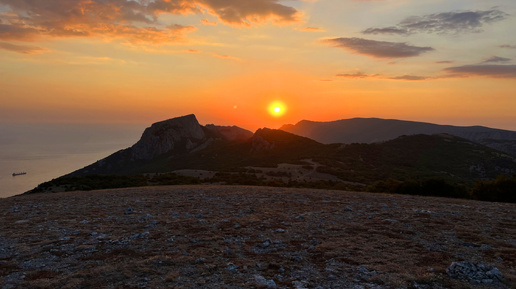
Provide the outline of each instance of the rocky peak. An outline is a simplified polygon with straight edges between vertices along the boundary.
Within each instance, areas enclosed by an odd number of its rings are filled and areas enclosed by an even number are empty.
[[[261,128],[263,129],[258,129],[252,137],[251,140],[251,152],[257,152],[270,150],[274,148],[275,144],[270,142],[265,139],[267,136],[272,130],[267,128]]]
[[[220,126],[209,124],[204,127],[211,132],[224,139],[231,141],[240,142],[244,142],[248,140],[253,136],[252,132],[236,126]]]
[[[175,118],[155,123],[145,130],[141,138],[132,148],[132,159],[137,160],[150,160],[162,154],[172,151],[182,152],[187,151],[191,151],[206,141],[206,137],[202,128],[193,114]]]

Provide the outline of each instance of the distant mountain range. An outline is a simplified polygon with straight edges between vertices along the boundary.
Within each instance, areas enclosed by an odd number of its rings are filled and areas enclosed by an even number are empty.
[[[286,183],[328,181],[365,186],[380,180],[390,179],[403,180],[435,178],[445,179],[451,182],[470,185],[480,179],[492,179],[501,174],[516,174],[516,157],[456,135],[485,142],[490,139],[506,144],[516,137],[513,132],[478,127],[464,128],[391,120],[369,119],[355,119],[324,123],[303,121],[294,126],[285,126],[280,130],[262,128],[253,133],[242,128],[211,125],[201,126],[193,114],[156,123],[145,130],[140,140],[131,147],[117,152],[84,168],[71,173],[67,177],[91,175],[136,175],[141,174],[197,172],[196,178],[216,173],[239,174],[241,178],[251,177],[256,179]],[[285,130],[312,137],[298,136]]]
[[[466,139],[507,153],[516,156],[516,132],[512,131],[496,129],[480,126],[463,127],[447,125],[442,125],[420,122],[373,118],[353,118],[327,122],[318,122],[305,120],[301,121],[294,125],[291,124],[282,126],[280,129],[294,134],[310,138],[322,143],[328,144],[333,143],[370,143],[381,142],[394,139],[401,136],[406,135],[426,134],[428,135],[445,133]]]

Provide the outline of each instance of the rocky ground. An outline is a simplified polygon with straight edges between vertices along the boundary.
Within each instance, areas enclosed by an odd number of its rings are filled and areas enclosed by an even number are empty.
[[[0,282],[3,288],[398,288],[516,288],[516,204],[490,203],[451,199],[304,189],[228,186],[179,186],[31,195],[0,200]]]

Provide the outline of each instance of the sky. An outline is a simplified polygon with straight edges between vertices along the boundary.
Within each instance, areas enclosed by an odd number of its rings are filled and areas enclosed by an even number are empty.
[[[373,117],[469,126],[475,124],[516,131],[516,0],[176,0],[0,0],[0,123],[149,123],[193,113],[202,124],[235,125],[252,130],[262,127],[275,128],[302,120],[327,121],[359,117]]]

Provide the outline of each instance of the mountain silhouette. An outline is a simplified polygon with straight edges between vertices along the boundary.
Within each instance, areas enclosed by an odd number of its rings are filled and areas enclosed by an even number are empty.
[[[131,175],[179,172],[185,170],[202,170],[212,172],[232,172],[245,173],[252,168],[274,168],[274,174],[283,176],[282,181],[289,181],[287,175],[299,175],[299,170],[305,169],[314,177],[309,180],[328,179],[350,183],[366,185],[382,179],[392,178],[400,180],[409,179],[442,178],[458,183],[472,184],[475,180],[496,178],[499,174],[511,174],[516,172],[516,158],[478,143],[446,133],[432,134],[411,134],[422,128],[427,128],[426,132],[440,131],[441,126],[398,121],[371,119],[358,119],[328,123],[302,122],[295,126],[286,126],[282,128],[294,131],[302,130],[305,134],[314,135],[319,139],[333,144],[324,144],[313,139],[281,130],[262,128],[253,133],[237,127],[224,127],[213,125],[200,126],[194,114],[155,123],[144,131],[140,140],[134,146],[119,151],[95,163],[71,173],[66,176],[105,175]],[[493,137],[498,131],[485,128],[457,128],[456,131],[475,136],[483,131]],[[387,139],[402,131],[408,134],[386,141],[374,142]],[[279,169],[281,164],[290,164],[290,171]],[[337,143],[345,139],[353,139],[351,144]],[[499,136],[511,136],[510,132],[501,131]],[[341,134],[331,132],[342,131],[344,127],[352,128]],[[366,130],[362,136],[358,129]],[[445,126],[449,131],[456,128]],[[377,131],[378,135],[371,135]]]
[[[428,135],[445,133],[467,139],[507,153],[516,156],[516,132],[512,131],[496,129],[480,126],[463,127],[447,125],[442,125],[420,122],[373,118],[353,118],[327,122],[318,122],[305,120],[301,121],[294,125],[291,124],[283,126],[279,129],[310,138],[325,144],[336,143],[369,143],[380,142],[394,139],[403,135],[427,134]]]

